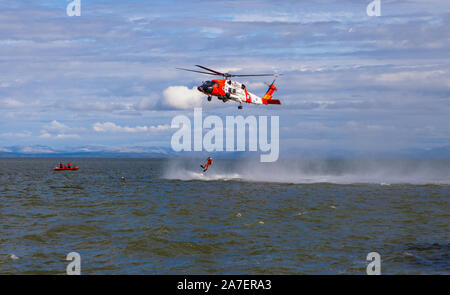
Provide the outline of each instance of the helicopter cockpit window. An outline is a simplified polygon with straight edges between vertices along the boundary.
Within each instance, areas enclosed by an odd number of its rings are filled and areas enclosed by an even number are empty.
[[[214,86],[215,82],[211,81],[205,81],[203,84],[203,86],[209,87]]]

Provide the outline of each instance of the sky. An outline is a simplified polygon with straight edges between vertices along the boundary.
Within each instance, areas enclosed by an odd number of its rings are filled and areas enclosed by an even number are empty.
[[[94,146],[130,150],[134,147],[169,147],[174,130],[170,128],[172,118],[178,114],[192,116],[194,107],[202,106],[204,115],[280,116],[280,149],[286,156],[311,151],[329,155],[339,149],[354,154],[389,153],[412,149],[429,150],[450,145],[450,0],[381,1],[381,16],[368,16],[365,9],[371,0],[321,0],[177,1],[173,0],[155,1],[109,1],[81,0],[81,16],[68,16],[65,9],[71,0],[0,0],[0,151],[6,151],[13,146],[28,147],[45,146],[57,149]],[[245,105],[243,110],[237,110],[237,103],[209,102],[195,88],[209,78],[195,73],[176,71],[175,67],[190,68],[197,64],[232,73],[254,74],[270,72],[282,73],[276,83],[278,90],[274,96],[282,101],[282,106],[265,106]],[[270,77],[241,78],[250,91],[261,96],[265,93]]]

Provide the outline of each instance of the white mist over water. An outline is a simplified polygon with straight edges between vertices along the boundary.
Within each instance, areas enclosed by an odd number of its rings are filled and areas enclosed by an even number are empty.
[[[225,181],[234,180],[253,182],[293,183],[295,184],[324,183],[349,184],[358,183],[372,183],[384,185],[395,184],[450,184],[450,160],[387,159],[285,159],[272,163],[261,163],[256,160],[240,159],[216,159],[208,171],[203,174],[199,164],[203,164],[202,160],[175,159],[168,162],[163,172],[163,178],[168,179],[188,181],[193,180],[214,181],[221,180]]]

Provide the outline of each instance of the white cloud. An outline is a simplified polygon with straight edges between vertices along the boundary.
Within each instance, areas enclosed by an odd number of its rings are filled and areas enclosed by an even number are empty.
[[[0,147],[0,152],[12,152],[12,150],[6,148]]]
[[[260,22],[271,23],[275,22],[286,23],[305,23],[324,22],[337,21],[342,22],[350,19],[357,20],[357,16],[353,13],[346,11],[321,12],[311,13],[304,13],[298,14],[292,11],[280,12],[271,11],[270,14],[264,13],[242,13],[231,15],[232,21],[237,22]]]
[[[76,138],[80,138],[81,137],[77,134],[67,134],[62,133],[58,134],[54,137],[58,139]]]
[[[26,105],[22,102],[14,99],[9,98],[5,98],[5,99],[0,100],[0,104],[2,107],[9,108],[16,108],[25,106]]]
[[[44,147],[25,147],[20,150],[23,153],[55,153],[52,150]]]
[[[65,131],[71,128],[68,127],[68,126],[55,120],[54,119],[51,123],[44,126],[45,129],[51,131]]]
[[[91,102],[89,103],[75,103],[67,105],[63,105],[64,108],[67,108],[74,111],[91,111],[108,112],[124,110],[128,110],[132,108],[133,105],[129,103],[106,102]]]
[[[41,130],[41,134],[40,137],[43,138],[51,138],[51,134],[45,131],[46,130]]]
[[[201,29],[201,32],[206,34],[211,37],[212,36],[219,35],[223,33],[224,31],[223,29],[216,27],[205,27]]]
[[[171,86],[164,90],[162,104],[168,107],[178,109],[190,109],[195,107],[199,107],[201,106],[204,95],[200,92],[194,87],[190,89],[184,86]]]
[[[59,139],[80,138],[79,134],[74,133],[78,130],[82,130],[82,128],[72,128],[62,123],[55,120],[54,119],[51,123],[44,125],[43,129],[41,129],[41,133],[40,138],[54,138]]]
[[[170,129],[170,126],[165,124],[166,125],[146,126],[140,126],[132,127],[116,125],[115,123],[111,122],[106,122],[102,123],[98,122],[92,125],[92,127],[94,131],[99,132],[114,132],[112,133],[123,132],[130,133],[145,132],[162,131]]]
[[[155,109],[156,102],[157,100],[149,98],[142,98],[134,107],[135,109],[141,111],[146,110],[150,110]]]
[[[247,88],[247,90],[253,92],[255,90],[267,90],[268,86],[263,82],[244,82]]]
[[[0,137],[16,137],[23,138],[32,136],[32,133],[27,131],[23,132],[9,132],[0,134]]]
[[[439,83],[443,84],[447,86],[450,85],[449,73],[443,70],[433,70],[429,71],[402,71],[391,73],[386,73],[382,74],[377,77],[377,81],[383,83],[389,84],[406,83],[409,85],[414,84],[412,85],[417,85],[417,83],[428,85],[430,84],[430,81],[435,81],[439,79]]]

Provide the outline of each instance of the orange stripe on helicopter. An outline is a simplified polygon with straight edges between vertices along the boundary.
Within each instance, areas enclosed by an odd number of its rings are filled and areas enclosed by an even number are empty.
[[[275,104],[279,105],[281,104],[280,100],[276,99],[272,99],[272,96],[275,90],[277,89],[275,85],[271,84],[268,90],[262,99],[262,103],[265,104]]]

